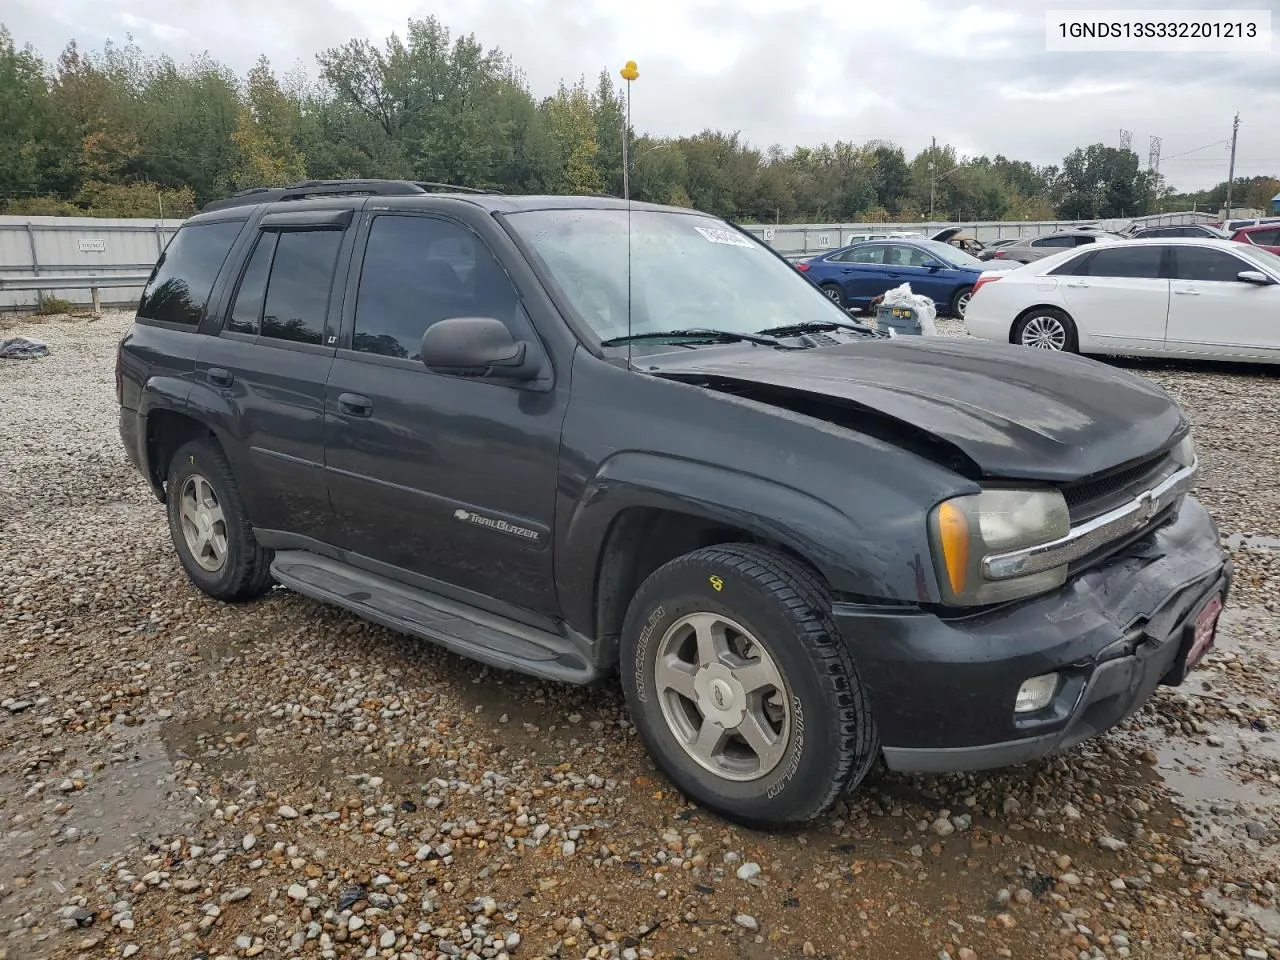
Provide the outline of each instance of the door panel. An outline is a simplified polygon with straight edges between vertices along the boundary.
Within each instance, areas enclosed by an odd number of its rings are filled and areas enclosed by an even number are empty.
[[[464,225],[440,217],[382,214],[369,218],[357,245],[366,247],[352,318],[344,326],[344,341],[329,376],[325,401],[326,472],[333,506],[349,549],[395,567],[542,614],[556,614],[551,542],[561,426],[567,399],[567,384],[537,390],[489,379],[441,375],[429,371],[417,360],[422,334],[431,323],[448,317],[489,316],[501,319],[535,351],[543,351],[513,285],[481,240]]]
[[[1164,266],[1167,247],[1160,245],[1117,246],[1100,249],[1090,256],[1082,271],[1062,278],[1061,287],[1069,312],[1076,321],[1083,338],[1094,341],[1106,351],[1135,350],[1143,352],[1162,349],[1169,312],[1170,285]]]
[[[340,229],[313,231],[261,232],[233,295],[224,328],[215,336],[207,337],[197,360],[197,379],[223,399],[226,418],[221,426],[232,441],[227,450],[253,524],[330,542],[335,533],[324,473],[324,387],[335,351],[324,343],[330,294],[343,235]]]
[[[1225,251],[1206,247],[1179,247],[1175,252],[1175,278],[1172,284],[1167,344],[1169,349],[1225,358],[1280,360],[1280,285],[1258,285],[1235,279],[1237,273],[1257,267]]]

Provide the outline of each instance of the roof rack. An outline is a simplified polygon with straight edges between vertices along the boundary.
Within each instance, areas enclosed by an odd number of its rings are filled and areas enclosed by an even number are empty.
[[[476,194],[501,195],[502,191],[429,181],[415,181],[414,184],[426,191],[456,192]]]
[[[239,191],[229,197],[209,202],[201,210],[206,212],[239,206],[289,200],[297,200],[320,196],[405,196],[426,194],[429,190],[474,193],[492,193],[496,191],[438,183],[385,179],[344,179],[340,180],[307,180],[281,187],[255,187]]]

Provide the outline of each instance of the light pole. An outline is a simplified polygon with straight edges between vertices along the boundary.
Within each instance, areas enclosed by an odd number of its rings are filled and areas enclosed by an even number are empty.
[[[631,102],[631,83],[640,76],[635,61],[628,60],[620,71],[620,75],[626,83],[626,97],[625,114],[623,122],[622,143],[623,178],[624,200],[629,200],[630,196],[629,175],[629,148],[628,144],[630,128]]]

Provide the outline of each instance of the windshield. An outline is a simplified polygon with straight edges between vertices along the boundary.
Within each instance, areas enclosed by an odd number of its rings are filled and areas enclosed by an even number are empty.
[[[851,319],[797,271],[757,241],[706,215],[634,210],[630,212],[630,327],[628,323],[628,212],[624,209],[578,209],[517,212],[504,217],[517,234],[529,244],[578,314],[602,340],[636,334],[691,328],[708,329],[744,334],[796,324],[852,325]]]
[[[1239,251],[1253,259],[1267,268],[1275,275],[1280,276],[1280,255],[1276,254],[1257,246],[1235,242],[1238,247],[1243,248]]]
[[[982,266],[985,270],[985,264],[976,257],[955,246],[945,242],[929,240],[916,241],[917,245],[954,266],[962,267],[971,266]]]

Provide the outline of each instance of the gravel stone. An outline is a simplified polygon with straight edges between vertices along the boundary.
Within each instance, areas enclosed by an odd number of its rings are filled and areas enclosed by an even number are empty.
[[[662,956],[675,950],[709,959],[743,956],[747,939],[761,956],[948,956],[951,960],[1008,957],[1270,956],[1280,924],[1280,895],[1263,844],[1280,821],[1280,760],[1271,740],[1280,720],[1280,449],[1272,440],[1280,383],[1271,370],[1108,360],[1171,391],[1194,424],[1203,467],[1197,495],[1218,522],[1237,571],[1217,642],[1180,688],[1163,687],[1116,733],[1092,739],[1026,769],[870,780],[813,826],[781,836],[741,830],[693,806],[656,772],[642,748],[615,683],[582,689],[495,671],[279,588],[249,604],[218,604],[192,588],[170,546],[165,510],[123,454],[114,388],[115,349],[130,317],[109,311],[100,318],[0,319],[7,335],[32,335],[51,345],[48,358],[0,362],[0,774],[0,863],[11,864],[0,901],[0,958],[87,956],[148,957],[397,956],[405,960]],[[940,319],[943,334],[963,335],[963,324]]]

